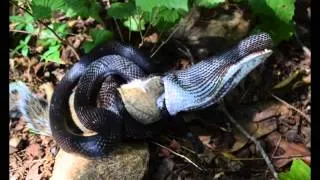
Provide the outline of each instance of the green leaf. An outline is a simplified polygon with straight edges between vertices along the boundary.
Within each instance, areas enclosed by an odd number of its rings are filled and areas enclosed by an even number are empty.
[[[64,6],[64,0],[32,0],[31,4],[31,8],[33,13],[34,18],[37,19],[42,19],[51,18],[51,16],[53,12],[61,10]]]
[[[29,49],[27,45],[25,47],[24,45],[22,49],[21,50],[21,54],[25,57],[27,57],[29,52]]]
[[[15,27],[16,30],[25,30],[31,33],[32,33],[34,32],[29,30],[31,30],[31,26],[34,26],[34,18],[30,15],[26,13],[25,12],[24,16],[10,16],[9,19],[11,23],[16,23],[17,25]]]
[[[60,49],[61,45],[59,43],[58,45],[52,46],[50,46],[48,50],[43,53],[43,55],[41,55],[41,60],[45,60],[47,62],[49,61],[59,63],[61,62],[60,55]]]
[[[34,24],[29,24],[31,23],[28,24],[25,26],[25,30],[30,33],[34,33],[35,29],[33,25]]]
[[[196,0],[195,3],[196,5],[201,7],[212,8],[216,7],[220,4],[225,2],[225,0]]]
[[[53,23],[55,24],[50,24],[49,27],[53,29],[57,35],[58,34],[61,38],[67,37],[66,36],[68,33],[68,25],[64,23]],[[58,39],[52,31],[48,29],[45,29],[40,32],[39,40],[40,39]]]
[[[77,15],[83,17],[81,18],[86,18],[91,17],[100,22],[102,22],[102,21],[99,15],[100,10],[100,6],[97,1],[93,0],[64,0],[67,8],[71,8]]]
[[[185,15],[185,12],[184,12],[180,10],[174,10],[174,11],[167,9],[169,8],[162,7],[160,8],[154,8],[153,12],[151,13],[144,13],[144,18],[145,22],[151,23],[154,26],[159,30],[161,31],[163,30],[167,30],[172,27],[177,23],[178,23],[181,18]]]
[[[280,180],[310,180],[311,178],[311,168],[301,160],[299,159],[294,159],[290,168],[290,171],[285,173],[280,173],[279,176]]]
[[[160,0],[162,1],[156,0],[136,0],[136,6],[141,8],[142,11],[151,12],[152,12],[153,8],[156,7],[165,7],[169,9],[174,9],[188,11],[188,0]]]
[[[106,30],[100,29],[91,29],[90,32],[90,36],[92,37],[93,41],[91,42],[87,41],[83,43],[82,47],[86,53],[90,52],[93,48],[99,45],[108,40],[112,39],[113,36],[112,32]]]
[[[287,40],[293,35],[294,31],[294,27],[293,23],[292,18],[294,14],[294,0],[247,0],[253,12],[258,18],[258,23],[254,31],[264,31],[270,33],[274,41],[275,45],[279,44],[282,40]]]
[[[258,15],[264,15],[274,17],[276,17],[283,22],[288,24],[292,23],[292,19],[294,14],[295,7],[294,4],[295,0],[249,0],[248,2],[252,8],[253,12]]]
[[[15,23],[24,23],[25,20],[23,16],[10,16],[9,18],[10,22]]]
[[[19,45],[14,49],[14,53],[15,53],[20,50],[22,51],[20,51],[23,56],[27,57],[29,52],[29,48],[28,44],[31,38],[31,35],[27,35],[24,40],[20,40]]]
[[[144,19],[140,19],[140,21],[138,16],[132,16],[130,17],[125,21],[124,22],[124,26],[128,27],[131,31],[141,31],[145,29],[145,23]]]
[[[134,15],[136,13],[136,9],[135,5],[133,1],[129,1],[128,3],[122,3],[118,2],[116,3],[112,3],[110,8],[107,10],[108,14],[109,15],[115,18],[121,19],[123,18],[127,18]]]
[[[26,36],[26,37],[23,43],[27,45],[29,42],[31,38],[31,35],[30,35]]]
[[[270,34],[272,38],[275,45],[278,45],[281,41],[290,39],[290,38],[294,33],[294,28],[293,24],[286,24],[281,21],[278,19],[274,19],[266,17],[260,17],[261,22],[259,24],[258,23],[253,31],[254,32],[266,32]]]
[[[68,17],[72,18],[76,16],[77,14],[73,9],[69,8],[65,8],[64,12],[65,12],[66,17]]]

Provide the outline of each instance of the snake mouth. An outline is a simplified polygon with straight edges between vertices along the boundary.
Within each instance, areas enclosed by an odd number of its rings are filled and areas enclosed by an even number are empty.
[[[256,51],[252,53],[249,55],[247,56],[257,56],[266,55],[264,54],[272,53],[272,50],[267,48],[266,49],[258,51]]]
[[[216,97],[214,98],[219,99],[222,97],[232,89],[246,76],[254,69],[265,61],[273,52],[271,49],[263,49],[265,50],[256,51],[242,58],[237,62],[230,66],[227,70],[222,81],[221,86],[215,95]]]
[[[271,49],[264,49],[262,50],[257,51],[250,53],[251,54],[245,56],[241,58],[236,62],[233,64],[231,65],[233,66],[237,66],[237,69],[245,68],[250,68],[251,65],[253,69],[255,67],[266,60],[273,52]]]

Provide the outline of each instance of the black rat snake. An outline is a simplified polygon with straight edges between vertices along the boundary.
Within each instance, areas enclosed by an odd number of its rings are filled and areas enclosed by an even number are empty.
[[[62,149],[68,152],[72,152],[80,154],[87,157],[99,157],[107,155],[120,142],[124,139],[143,139],[152,136],[152,131],[145,125],[133,119],[128,113],[116,88],[124,83],[128,83],[135,79],[147,78],[155,71],[147,57],[136,49],[127,45],[117,42],[107,42],[107,43],[95,49],[87,55],[83,57],[69,70],[61,81],[55,88],[51,101],[50,108],[50,124],[53,136]],[[170,72],[160,76],[164,87],[164,92],[158,99],[158,107],[173,116],[182,111],[194,110],[207,107],[217,102],[227,93],[233,88],[252,70],[266,59],[271,53],[272,41],[269,35],[265,33],[255,34],[240,42],[232,49],[217,56],[208,58],[185,70]],[[82,136],[72,122],[68,103],[68,99],[75,88],[75,97],[74,106],[81,123],[87,128],[98,133],[91,136]]]

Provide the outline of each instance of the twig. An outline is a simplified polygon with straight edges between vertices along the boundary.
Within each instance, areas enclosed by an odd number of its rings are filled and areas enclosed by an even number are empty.
[[[219,107],[221,108],[221,109],[227,117],[229,121],[233,123],[244,135],[254,143],[259,150],[267,165],[273,176],[276,180],[279,180],[279,178],[278,174],[275,169],[268,156],[261,145],[256,139],[256,138],[252,136],[238,123],[237,122],[230,114],[224,106],[223,105]]]
[[[309,155],[289,155],[287,156],[275,156],[270,158],[273,159],[284,159],[297,158],[301,158],[311,156]],[[247,161],[263,160],[265,160],[264,158],[260,158],[255,157],[251,158],[235,158],[231,160]]]
[[[140,25],[141,21],[141,20],[140,16],[138,22],[136,18],[136,17],[133,16],[133,20],[134,20],[137,25],[138,23],[138,28],[140,37],[142,42],[144,41],[144,38],[142,34],[141,27],[141,23]]]
[[[63,43],[64,43],[70,47],[72,52],[73,52],[77,59],[78,61],[80,58],[74,47],[66,40],[62,39],[55,31],[42,21],[41,20],[37,20],[38,22],[44,26],[49,30]],[[31,12],[23,7],[19,6],[19,5],[12,1],[9,2],[11,3],[17,7],[21,9],[25,12],[32,16],[33,16]]]
[[[307,122],[311,124],[311,119],[304,113],[298,109],[288,103],[275,95],[269,92],[268,92],[272,97],[284,104],[290,108],[294,110],[302,116],[307,120]]]
[[[273,158],[280,144],[282,137],[280,135],[280,137],[273,152],[272,155]]]
[[[124,39],[121,31],[118,23],[116,19],[114,17],[113,19],[114,21],[118,32],[120,37],[121,41],[124,42]]]
[[[191,50],[182,43],[178,43],[183,46],[184,50],[180,48],[177,49],[184,54],[184,55],[188,57],[191,63],[191,65],[194,65],[195,61],[194,62],[194,58],[190,51]]]
[[[172,37],[179,28],[179,26],[175,26],[177,27],[173,30],[165,41],[162,41],[162,42],[159,47],[155,50],[155,53],[154,51],[150,57],[151,57],[151,58],[158,52],[161,47],[169,41],[169,39],[173,38]]]
[[[186,160],[186,161],[190,163],[194,166],[201,171],[203,171],[203,169],[201,168],[193,162],[188,158],[187,157],[176,152],[172,150],[171,149],[164,146],[156,142],[150,142],[152,143],[166,149],[177,156],[181,158]]]
[[[120,29],[120,27],[116,19],[114,17],[113,20],[114,22],[119,35],[122,42],[124,42],[124,39],[122,33]],[[107,9],[111,7],[110,1],[108,0],[106,1],[106,5]]]
[[[297,158],[301,158],[311,156],[309,155],[289,155],[287,156],[275,156],[271,158],[274,159],[284,159]]]
[[[35,33],[31,33],[26,31],[20,30],[8,30],[11,32],[16,32],[26,34],[37,35]]]

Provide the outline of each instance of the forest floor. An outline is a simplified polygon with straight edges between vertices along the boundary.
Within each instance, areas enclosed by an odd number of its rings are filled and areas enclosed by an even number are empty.
[[[250,134],[260,142],[270,158],[277,171],[282,172],[288,169],[294,158],[302,159],[310,166],[311,130],[310,122],[311,106],[311,55],[309,42],[302,40],[302,44],[297,42],[297,39],[293,38],[291,40],[281,43],[267,62],[249,75],[244,82],[225,98],[225,104],[230,113],[239,124],[243,125]],[[172,153],[167,149],[150,143],[151,154],[149,176],[158,179],[202,179],[212,177],[219,179],[259,179],[272,177],[265,161],[260,154],[260,150],[231,123],[223,112],[210,107],[204,111],[189,116],[193,121],[188,124],[189,128],[198,135],[205,146],[205,152],[201,155],[195,155],[193,151],[189,150],[190,144],[183,139],[177,137],[173,134],[167,136],[167,141],[162,144],[179,153],[189,157],[204,170],[202,171],[192,165],[188,162]],[[9,159],[10,179],[49,179],[53,169],[55,158],[59,148],[52,137],[36,134],[29,131],[22,116],[21,118],[11,119],[9,139],[10,150]],[[62,64],[40,61],[37,56],[24,57],[20,56],[14,56],[10,57],[9,75],[10,81],[22,80],[40,97],[46,98],[45,88],[53,87],[60,81],[64,74],[77,60],[69,48],[66,46],[61,50]],[[86,34],[77,34],[67,39],[77,49],[87,36]],[[88,26],[92,26],[92,19],[85,20],[79,19],[75,22],[72,22],[75,29],[84,29]],[[190,63],[188,59],[176,63],[184,65]],[[37,47],[33,47],[30,52],[38,52]]]

